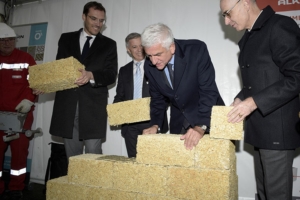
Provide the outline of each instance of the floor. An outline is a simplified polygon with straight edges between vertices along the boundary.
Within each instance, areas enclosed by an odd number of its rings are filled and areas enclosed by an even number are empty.
[[[29,187],[23,191],[23,200],[46,200],[45,190],[45,186],[44,185],[35,183],[31,183]]]

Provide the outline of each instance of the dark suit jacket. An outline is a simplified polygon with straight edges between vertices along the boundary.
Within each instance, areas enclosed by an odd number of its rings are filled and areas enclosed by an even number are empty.
[[[296,130],[296,123],[299,119],[299,103],[300,81],[300,29],[292,18],[275,14],[271,7],[267,7],[263,11],[252,28],[251,32],[246,31],[239,43],[240,51],[239,62],[243,83],[243,87],[237,97],[243,100],[248,97],[252,96],[258,108],[251,115],[246,118],[245,131],[245,142],[259,148],[268,149],[293,149],[300,146],[300,135]]]
[[[117,75],[117,51],[116,42],[111,39],[104,36],[99,33],[96,37],[85,59],[81,61],[87,71],[92,71],[95,81],[95,85],[93,86],[89,83],[79,87],[56,92],[50,131],[52,135],[68,138],[72,137],[74,119],[77,103],[78,101],[79,117],[79,135],[81,139],[99,139],[105,137],[106,133],[107,120],[106,105],[107,107],[108,90],[107,86],[115,82]],[[82,29],[78,31],[67,33],[63,33],[60,38],[58,44],[58,50],[56,58],[57,59],[67,58],[71,56],[80,61],[81,56],[79,39]]]
[[[171,107],[170,132],[173,133],[180,133],[185,120],[189,126],[193,127],[196,125],[210,125],[211,109],[213,105],[216,105],[218,100],[224,105],[217,88],[215,81],[215,75],[214,68],[209,55],[206,45],[202,41],[196,40],[175,40],[176,50],[175,48],[174,79],[174,90],[171,89],[166,82],[164,76],[164,70],[161,71],[151,64],[149,60],[145,63],[145,73],[149,80],[151,100],[151,124],[161,126],[163,121],[163,114],[166,107],[166,101],[170,101]]]
[[[133,61],[132,61],[120,68],[118,78],[118,82],[116,90],[116,94],[114,98],[114,103],[125,101],[134,99],[133,98],[134,85],[133,70]],[[149,92],[149,85],[148,78],[144,75],[142,93],[142,97],[150,97]],[[162,133],[166,133],[168,130],[168,125],[167,116],[165,112],[165,116],[164,121],[162,127],[160,131]],[[122,124],[122,135],[124,135],[127,133],[128,125],[124,124],[123,126]],[[149,123],[149,121],[143,123]]]

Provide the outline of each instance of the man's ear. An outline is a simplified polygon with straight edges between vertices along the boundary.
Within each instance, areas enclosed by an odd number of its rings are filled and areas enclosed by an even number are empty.
[[[175,43],[173,42],[170,46],[169,50],[170,50],[173,55],[175,52]]]

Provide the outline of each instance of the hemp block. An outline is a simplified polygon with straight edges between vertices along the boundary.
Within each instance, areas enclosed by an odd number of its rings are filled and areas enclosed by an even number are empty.
[[[124,124],[128,123],[132,123],[150,120],[150,97],[145,97],[147,98],[142,98],[138,99],[125,101],[107,105],[107,111],[109,124],[112,126]]]
[[[83,200],[87,199],[88,194],[87,192],[87,188],[81,185],[72,184],[68,183],[68,179],[67,176],[65,176],[58,178],[49,180],[47,183],[47,188],[46,192],[47,200],[56,200],[60,199],[67,200],[75,200],[73,199],[79,200]]]
[[[215,138],[225,139],[232,140],[242,140],[243,138],[243,121],[238,123],[231,123],[227,122],[228,118],[227,117],[228,112],[234,107],[230,106],[213,106],[212,109],[211,119],[210,130],[210,137]]]
[[[70,58],[63,59],[36,65],[29,67],[29,87],[43,92],[45,93],[49,93],[67,89],[78,87],[78,85],[74,84],[75,80],[81,76],[81,72],[77,70],[86,68],[76,59],[72,57],[68,57]]]
[[[114,181],[113,188],[118,190],[148,194],[166,196],[167,168],[163,166],[149,165],[139,164],[135,162],[115,162],[113,171],[114,177]]]
[[[107,188],[111,188],[113,183],[113,172],[112,170],[114,161],[101,159],[101,158],[106,156],[96,154],[81,154],[83,155],[74,156],[69,158],[68,177],[68,181],[71,183],[92,186],[99,186]]]
[[[235,170],[236,161],[235,150],[235,146],[233,142],[231,140],[217,139],[210,138],[209,135],[204,135],[204,136],[199,142],[195,149],[195,167],[197,168],[208,169],[213,169],[226,170],[233,169]]]
[[[167,181],[167,196],[181,199],[204,200],[214,200],[218,199],[227,200],[236,200],[232,196],[237,189],[237,182],[231,183],[230,180],[235,179],[231,176],[236,176],[232,171],[228,170],[199,170],[191,168],[170,167],[168,173],[169,171],[169,177]]]
[[[97,187],[90,187],[88,190],[88,195],[86,199],[99,200],[135,200],[137,195],[136,193],[127,192],[118,190],[108,189],[101,188]]]
[[[181,199],[171,197],[163,196],[150,195],[146,194],[137,193],[137,198],[135,199],[140,200],[183,200]]]
[[[139,163],[149,164],[166,165],[173,165],[187,167],[193,167],[195,163],[194,160],[195,148],[192,150],[186,150],[184,146],[184,141],[179,139],[181,135],[173,134],[152,134],[148,135],[138,135],[137,151],[137,155],[136,160]]]

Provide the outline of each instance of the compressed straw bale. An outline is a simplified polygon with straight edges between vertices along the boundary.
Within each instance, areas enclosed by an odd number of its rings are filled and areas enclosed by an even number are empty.
[[[199,142],[195,149],[195,167],[205,169],[212,169],[227,170],[232,169],[230,170],[235,170],[236,159],[235,152],[235,146],[231,140],[219,139],[210,138],[209,135],[204,135],[204,136]]]
[[[210,130],[210,137],[215,138],[225,139],[232,140],[242,140],[243,138],[243,121],[242,121],[238,123],[230,123],[227,121],[228,119],[227,115],[229,112],[233,107],[231,106],[213,106],[212,109],[211,119]]]
[[[168,167],[169,177],[167,180],[167,196],[181,199],[204,200],[214,200],[218,199],[227,200],[236,200],[232,198],[232,194],[231,190],[236,190],[237,183],[232,184],[229,180],[233,180],[230,176],[236,176],[232,171],[228,170],[218,170],[196,169],[190,168]]]
[[[139,193],[137,193],[137,198],[135,199],[140,200],[184,200],[182,199],[175,198],[173,197],[163,196],[151,195]]]
[[[192,167],[195,165],[194,160],[195,147],[193,150],[186,150],[184,146],[184,141],[179,139],[181,135],[173,134],[152,134],[148,135],[138,135],[137,151],[137,155],[136,160],[139,163],[149,164],[166,165],[173,165],[187,167]]]
[[[93,187],[89,187],[88,190],[88,195],[86,199],[99,200],[134,200],[136,199],[137,193],[134,193],[117,190],[101,188]]]
[[[108,120],[110,125],[112,126],[124,124],[128,123],[132,123],[150,120],[150,97],[146,97],[148,98],[143,98],[132,100],[125,101],[107,105]]]
[[[70,157],[69,161],[68,174],[68,181],[71,183],[92,186],[98,186],[107,188],[111,188],[113,183],[112,177],[113,173],[112,169],[113,167],[113,162],[115,161],[110,160],[100,159],[105,156],[97,154],[83,154],[76,156]]]
[[[113,181],[114,179],[113,189],[121,190],[130,192],[134,192],[148,194],[166,196],[166,186],[167,172],[167,168],[163,166],[139,164],[135,162],[115,162],[113,172],[114,176]]]
[[[42,91],[45,93],[49,93],[67,89],[78,87],[78,85],[74,84],[75,80],[81,76],[81,72],[77,70],[86,68],[78,61],[72,57],[68,57],[70,58],[62,59],[46,63],[36,65],[29,67],[29,87],[37,90]]]
[[[87,187],[86,187],[82,185],[72,184],[68,183],[68,179],[67,176],[65,176],[58,178],[49,180],[47,183],[47,188],[46,192],[47,200],[75,200],[73,199],[80,200],[85,200],[88,195],[87,191]]]

